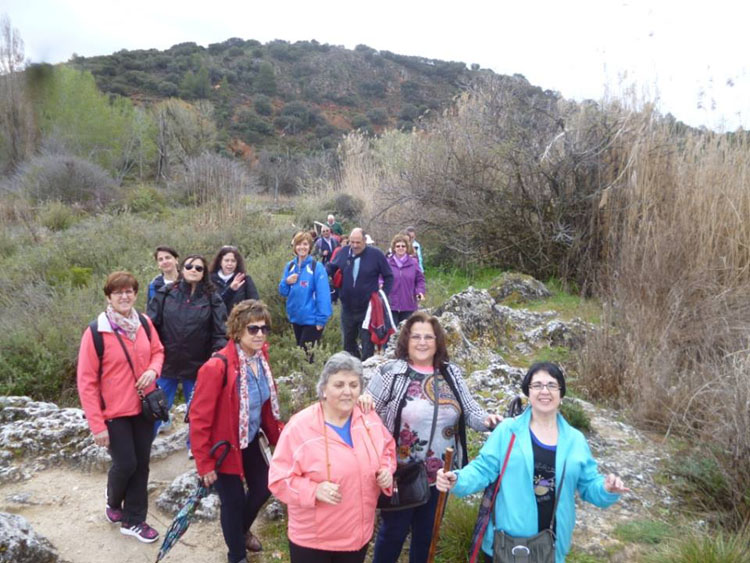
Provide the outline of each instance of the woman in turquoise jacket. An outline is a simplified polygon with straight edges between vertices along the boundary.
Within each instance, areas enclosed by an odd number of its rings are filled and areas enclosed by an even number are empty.
[[[557,365],[547,362],[532,365],[522,383],[522,390],[529,398],[529,407],[518,417],[506,420],[494,430],[476,458],[461,470],[448,472],[438,471],[436,486],[440,491],[451,490],[459,497],[482,490],[498,478],[511,442],[511,436],[515,437],[493,509],[494,517],[490,519],[482,544],[485,560],[491,563],[495,528],[513,537],[530,537],[551,526],[556,535],[555,562],[562,563],[570,549],[575,519],[575,490],[586,501],[605,509],[619,499],[620,494],[629,491],[613,473],[605,477],[599,473],[583,433],[570,426],[559,412],[560,402],[566,391],[563,373]],[[555,511],[554,504],[559,490],[559,498]]]
[[[286,298],[286,309],[288,318],[293,327],[297,345],[307,350],[311,358],[310,347],[320,340],[324,327],[332,313],[330,288],[325,267],[311,257],[312,239],[309,233],[300,230],[293,238],[292,244],[296,257],[285,266],[279,285],[279,294]]]

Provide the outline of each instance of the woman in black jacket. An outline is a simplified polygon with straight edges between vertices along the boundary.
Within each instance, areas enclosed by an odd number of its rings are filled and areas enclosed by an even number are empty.
[[[238,249],[233,246],[223,246],[212,261],[210,266],[211,280],[225,304],[228,315],[236,304],[247,299],[260,300],[259,295],[256,287],[251,277],[246,271],[244,260]]]
[[[166,394],[170,409],[174,400],[180,382],[186,402],[190,401],[199,368],[213,353],[226,345],[226,324],[227,312],[224,303],[210,282],[205,257],[193,254],[184,258],[178,281],[170,287],[162,287],[149,303],[147,312],[158,332],[165,349],[165,359],[158,385]],[[154,429],[156,434],[161,422],[157,422]],[[188,438],[187,446],[190,456],[190,446]]]

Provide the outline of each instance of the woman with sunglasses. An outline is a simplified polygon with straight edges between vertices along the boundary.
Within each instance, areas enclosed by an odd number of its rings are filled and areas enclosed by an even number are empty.
[[[171,287],[161,287],[149,303],[147,312],[158,332],[165,349],[165,363],[157,385],[164,391],[171,409],[180,383],[186,403],[190,402],[198,370],[214,351],[221,349],[226,343],[226,308],[221,298],[215,291],[210,281],[205,259],[202,255],[191,254],[183,260],[179,278]],[[155,424],[155,432],[159,430],[160,421]],[[188,437],[187,446],[190,457],[190,442]]]
[[[437,488],[441,491],[453,490],[457,497],[480,491],[498,478],[505,464],[505,469],[481,546],[484,556],[477,561],[493,562],[493,544],[495,540],[512,544],[506,537],[529,537],[551,529],[556,540],[545,547],[551,552],[553,544],[556,563],[563,563],[570,548],[575,519],[575,494],[577,490],[582,499],[604,509],[619,499],[621,494],[629,491],[615,474],[604,476],[599,473],[585,437],[581,432],[570,426],[560,413],[559,408],[566,391],[566,382],[562,371],[555,363],[541,362],[531,366],[522,381],[521,389],[529,399],[529,407],[519,416],[505,421],[492,433],[475,460],[459,471],[437,472]]]
[[[271,326],[270,312],[262,301],[246,300],[234,306],[227,322],[228,344],[200,368],[195,392],[190,409],[190,431],[197,471],[205,486],[215,485],[221,501],[220,523],[227,547],[229,563],[245,562],[247,551],[257,552],[262,550],[261,543],[250,529],[260,509],[270,495],[268,488],[268,444],[276,445],[281,429],[277,391],[268,362],[266,338]],[[230,443],[229,453],[218,471],[210,452],[213,445],[222,440]]]
[[[381,521],[374,549],[374,563],[395,563],[399,558],[405,538],[411,532],[409,563],[423,563],[427,560],[438,496],[434,487],[437,470],[443,466],[445,450],[451,446],[457,451],[453,461],[460,467],[468,463],[466,435],[466,427],[479,431],[491,430],[502,419],[497,415],[488,413],[476,403],[464,381],[459,367],[449,362],[445,333],[436,318],[418,310],[406,320],[401,330],[396,347],[396,360],[384,363],[374,374],[359,402],[365,412],[373,406],[385,425],[397,440],[397,463],[402,464],[420,462],[424,463],[431,493],[427,503],[417,507],[381,512]]]
[[[259,300],[259,294],[253,280],[246,271],[244,259],[238,249],[233,246],[223,246],[211,262],[210,267],[211,280],[225,304],[228,314],[236,304],[247,299]]]
[[[418,261],[413,255],[413,251],[409,236],[402,234],[397,234],[393,239],[391,245],[391,252],[387,259],[394,276],[393,286],[388,297],[395,322],[399,324],[408,318],[412,313],[418,309],[418,304],[424,299],[425,291],[425,278]]]

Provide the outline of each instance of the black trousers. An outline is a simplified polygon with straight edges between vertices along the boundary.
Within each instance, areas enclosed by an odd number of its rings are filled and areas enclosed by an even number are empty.
[[[300,546],[289,540],[291,563],[362,563],[365,559],[368,547],[368,543],[358,551],[331,551],[321,550]]]
[[[343,345],[344,350],[363,361],[370,357],[374,354],[374,346],[365,330],[360,334],[362,323],[366,315],[366,310],[352,313],[348,308],[342,305],[341,316],[341,325]],[[361,338],[361,352],[357,339]]]
[[[145,521],[148,508],[148,496],[147,487],[149,472],[150,453],[153,436],[153,424],[140,415],[116,418],[106,422],[110,441],[109,452],[113,463],[108,473],[107,492],[108,504],[114,508],[122,508],[124,524],[137,524]]]
[[[403,321],[409,318],[415,311],[400,311],[392,310],[391,312],[395,322],[397,326]]]
[[[235,474],[217,473],[217,480],[215,486],[221,501],[221,508],[220,519],[222,531],[228,550],[228,563],[236,563],[244,560],[246,555],[245,540],[245,534],[250,528],[262,506],[270,496],[268,488],[268,469],[258,443],[258,435],[246,448],[241,450],[244,474],[247,487],[246,491],[240,476]]]
[[[318,330],[315,325],[304,325],[292,323],[292,325],[294,332],[297,346],[303,348],[312,357],[311,349],[322,337],[323,330]]]

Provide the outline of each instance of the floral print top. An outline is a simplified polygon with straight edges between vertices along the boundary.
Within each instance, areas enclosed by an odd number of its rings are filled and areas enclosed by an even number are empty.
[[[419,372],[410,366],[407,373],[409,380],[401,416],[401,422],[397,448],[397,463],[406,463],[412,461],[425,461],[429,484],[435,483],[437,470],[443,467],[443,457],[447,447],[455,446],[459,417],[461,413],[460,405],[444,378],[439,374]],[[438,408],[435,433],[431,445],[428,450],[434,412],[435,376],[438,383]]]

